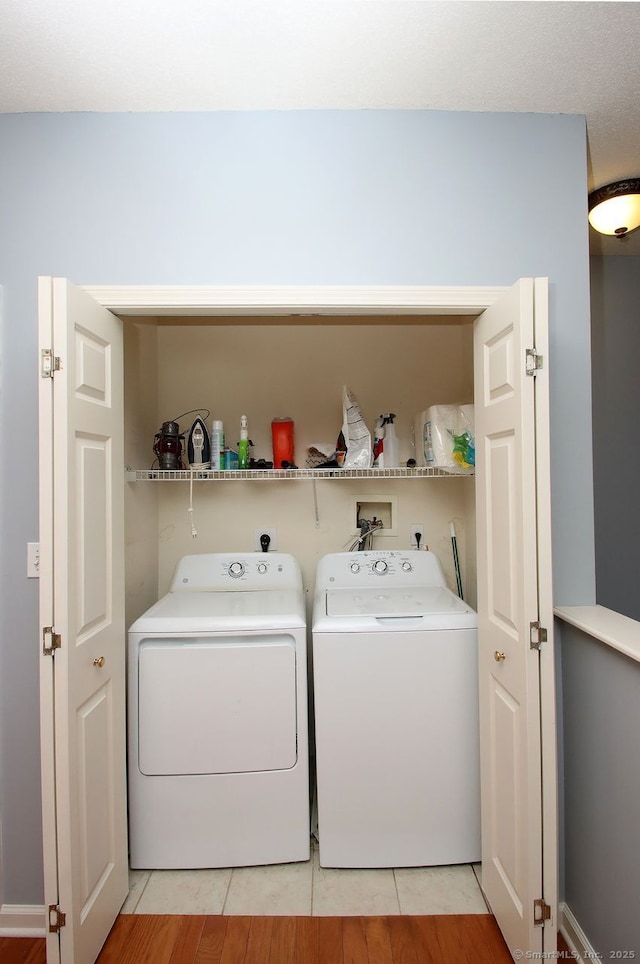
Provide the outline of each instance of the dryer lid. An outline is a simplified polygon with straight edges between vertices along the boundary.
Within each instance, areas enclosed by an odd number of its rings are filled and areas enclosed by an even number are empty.
[[[213,592],[170,592],[156,603],[131,626],[130,632],[154,633],[214,632],[218,631],[269,630],[289,628],[303,628],[305,624],[304,601],[301,593],[291,590],[237,591]]]

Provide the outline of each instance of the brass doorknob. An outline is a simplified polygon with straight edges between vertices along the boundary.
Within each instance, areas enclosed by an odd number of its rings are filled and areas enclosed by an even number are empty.
[[[94,658],[93,662],[93,666],[98,668],[102,668],[104,666],[105,662],[105,656],[101,656],[99,657]]]
[[[506,656],[504,652],[500,652],[496,650],[494,653],[494,659],[498,662],[504,661],[506,658]]]

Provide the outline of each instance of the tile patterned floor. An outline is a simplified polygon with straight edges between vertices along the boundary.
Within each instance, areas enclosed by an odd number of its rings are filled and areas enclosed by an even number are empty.
[[[459,865],[446,867],[367,870],[328,869],[320,867],[316,847],[310,860],[304,863],[286,864],[263,867],[185,871],[130,871],[130,894],[121,911],[125,914],[193,914],[326,916],[463,914],[488,913],[479,884],[480,865]]]

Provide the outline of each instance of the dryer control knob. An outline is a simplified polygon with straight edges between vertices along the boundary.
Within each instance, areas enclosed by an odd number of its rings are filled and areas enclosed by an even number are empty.
[[[401,567],[403,571],[407,572],[411,572],[413,568],[411,564],[411,563],[404,561],[406,562],[403,562]]]
[[[239,577],[243,575],[245,570],[244,565],[240,562],[234,562],[229,565],[229,574],[233,577]]]
[[[259,563],[257,567],[257,569],[258,573],[263,574],[267,572],[268,568],[266,564],[264,563]]]
[[[360,565],[356,562],[355,562],[350,565],[350,569],[352,573],[358,573],[360,570]]]
[[[378,574],[383,574],[387,572],[388,566],[387,562],[383,559],[379,559],[374,562],[372,567],[374,572]]]

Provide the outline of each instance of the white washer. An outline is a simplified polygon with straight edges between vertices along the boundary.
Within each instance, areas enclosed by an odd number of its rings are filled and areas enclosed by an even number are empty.
[[[133,624],[129,632],[128,691],[128,758],[130,865],[134,868],[184,868],[242,866],[308,860],[310,839],[309,812],[306,627],[303,589],[299,565],[290,554],[270,553],[189,555],[176,567],[170,591]]]
[[[313,653],[319,854],[322,867],[389,867],[442,865],[480,860],[480,823],[477,620],[474,610],[448,590],[439,561],[432,552],[412,550],[341,553],[325,556],[318,563],[313,615]]]

